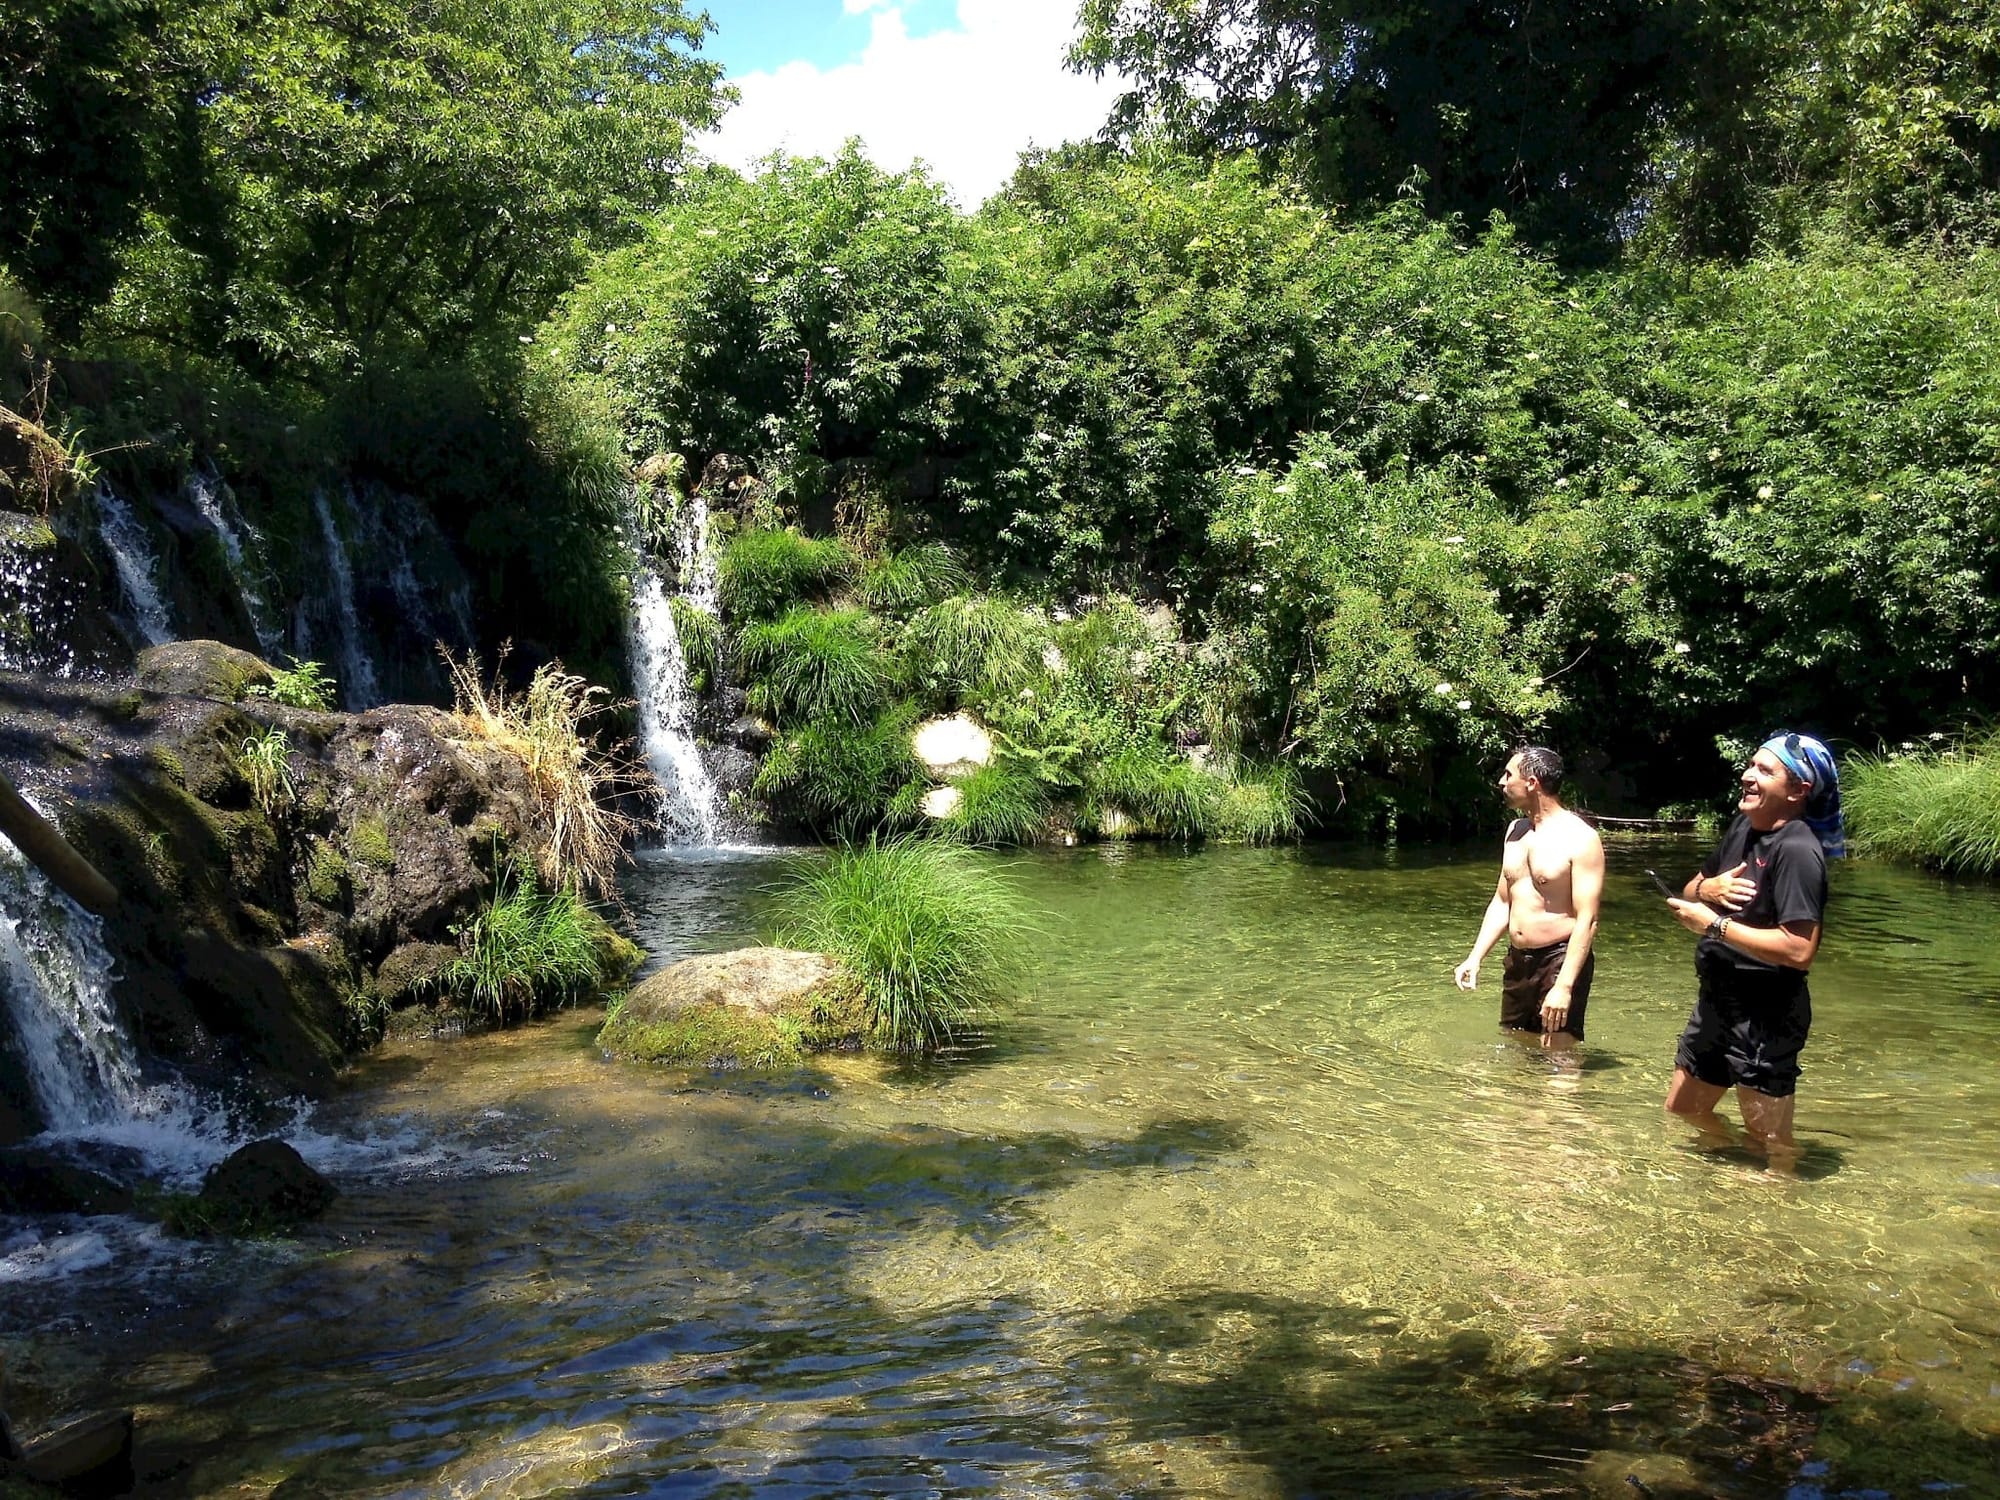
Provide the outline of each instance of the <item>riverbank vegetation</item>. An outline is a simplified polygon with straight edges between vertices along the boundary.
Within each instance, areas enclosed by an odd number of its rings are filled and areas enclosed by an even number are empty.
[[[1855,853],[1900,859],[1956,873],[1990,875],[2000,870],[2000,733],[1990,731],[1956,741],[1909,742],[1886,754],[1853,756],[1847,761],[1843,799]]]

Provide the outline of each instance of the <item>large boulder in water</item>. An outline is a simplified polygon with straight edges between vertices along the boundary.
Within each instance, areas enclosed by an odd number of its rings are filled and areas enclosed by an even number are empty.
[[[808,1052],[860,1045],[868,1031],[868,1014],[857,983],[837,958],[821,953],[766,946],[687,958],[650,976],[614,1005],[597,1040],[609,1055],[637,1060],[719,1067],[771,1068],[797,1065]]]
[[[284,1141],[273,1138],[253,1142],[238,1149],[207,1173],[192,1212],[185,1216],[183,1227],[234,1233],[277,1231],[320,1216],[338,1195],[338,1190]]]

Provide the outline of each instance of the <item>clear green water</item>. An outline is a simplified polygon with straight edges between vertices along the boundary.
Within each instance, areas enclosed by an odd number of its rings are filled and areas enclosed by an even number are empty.
[[[1706,1152],[1658,1107],[1691,993],[1691,942],[1642,891],[1639,867],[1691,868],[1693,844],[1616,845],[1587,1045],[1575,1071],[1497,1033],[1497,960],[1475,997],[1450,986],[1492,883],[1492,855],[1103,849],[1007,860],[1048,921],[1020,1018],[994,1044],[922,1071],[848,1061],[782,1085],[607,1064],[590,1047],[594,1013],[498,1037],[387,1048],[341,1106],[355,1123],[401,1116],[481,1157],[479,1172],[416,1169],[352,1183],[328,1222],[298,1246],[219,1251],[166,1286],[109,1288],[56,1354],[29,1340],[40,1396],[138,1400],[157,1493],[238,1494],[1773,1495],[2000,1493],[2000,959],[1997,891],[1853,864],[1838,870],[1798,1116],[1806,1154],[1798,1179],[1773,1178],[1745,1155]],[[631,884],[635,930],[662,953],[730,945],[753,930],[769,862],[649,863]]]

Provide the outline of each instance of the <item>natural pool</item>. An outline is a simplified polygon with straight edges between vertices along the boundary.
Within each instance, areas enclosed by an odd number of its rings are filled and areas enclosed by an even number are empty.
[[[2000,891],[1859,864],[1838,867],[1801,1095],[1802,1175],[1775,1179],[1745,1157],[1704,1153],[1658,1106],[1691,993],[1690,938],[1666,918],[1637,872],[1691,868],[1692,843],[1617,843],[1582,1068],[1497,1036],[1497,958],[1474,997],[1450,986],[1492,884],[1494,853],[1088,849],[1005,860],[1046,919],[1021,1017],[991,1045],[925,1070],[847,1061],[779,1085],[604,1064],[590,1046],[596,1012],[459,1044],[399,1044],[372,1058],[333,1116],[445,1145],[348,1181],[331,1217],[297,1245],[205,1249],[139,1277],[117,1267],[6,1287],[5,1344],[33,1401],[135,1401],[157,1494],[647,1494],[1782,1495],[2000,1493],[2000,950]],[[771,860],[659,858],[630,883],[636,935],[662,955],[733,944],[753,931]]]

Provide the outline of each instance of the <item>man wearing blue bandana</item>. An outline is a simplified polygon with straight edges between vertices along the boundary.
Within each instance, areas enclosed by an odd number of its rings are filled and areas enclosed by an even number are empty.
[[[1817,739],[1788,732],[1760,746],[1741,776],[1739,810],[1718,847],[1671,905],[1680,924],[1701,936],[1696,951],[1698,998],[1681,1040],[1666,1109],[1718,1129],[1714,1107],[1733,1086],[1745,1127],[1777,1162],[1790,1157],[1798,1061],[1811,1025],[1811,1008],[1806,976],[1819,946],[1828,891],[1826,860],[1844,855],[1837,771],[1832,753]]]

